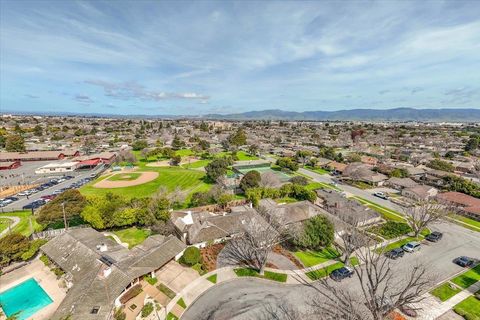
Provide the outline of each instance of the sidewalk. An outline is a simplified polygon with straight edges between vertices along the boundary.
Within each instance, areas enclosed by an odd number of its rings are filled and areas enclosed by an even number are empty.
[[[422,309],[418,312],[418,316],[414,319],[429,320],[433,320],[439,317],[453,308],[454,306],[470,296],[479,290],[480,290],[480,280],[478,282],[465,289],[444,302],[440,301],[429,293],[425,293],[426,299],[417,304],[413,305],[416,307],[420,307]]]

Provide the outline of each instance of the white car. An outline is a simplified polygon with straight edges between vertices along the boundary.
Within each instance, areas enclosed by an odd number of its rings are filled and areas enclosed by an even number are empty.
[[[19,193],[15,194],[18,196],[25,196],[28,194],[24,191]]]
[[[407,252],[412,253],[416,251],[420,250],[420,243],[415,241],[413,241],[406,244],[402,247],[403,250]]]

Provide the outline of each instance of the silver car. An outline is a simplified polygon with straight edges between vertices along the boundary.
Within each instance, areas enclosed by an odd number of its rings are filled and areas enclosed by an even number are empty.
[[[413,252],[420,250],[420,243],[415,241],[413,241],[404,245],[402,248],[404,251],[412,253]]]

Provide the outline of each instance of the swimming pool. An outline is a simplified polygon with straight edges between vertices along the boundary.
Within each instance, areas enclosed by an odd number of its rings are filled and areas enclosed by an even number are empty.
[[[0,294],[0,304],[5,314],[9,317],[17,313],[18,320],[24,320],[30,317],[43,308],[53,302],[53,301],[33,277],[1,293]]]

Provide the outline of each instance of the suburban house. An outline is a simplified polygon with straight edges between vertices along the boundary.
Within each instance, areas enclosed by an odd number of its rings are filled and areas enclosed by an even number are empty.
[[[480,221],[480,199],[458,192],[445,192],[437,195],[437,199],[439,202],[454,206],[457,210],[457,213],[467,216],[475,220]]]
[[[402,178],[392,177],[385,182],[385,186],[386,185],[393,188],[397,190],[402,190],[406,188],[411,188],[419,185],[418,183],[409,178]]]
[[[330,170],[335,174],[342,174],[346,168],[347,166],[346,164],[337,162],[335,161],[331,161],[324,167],[326,168],[329,170]]]
[[[37,174],[59,173],[71,172],[77,169],[78,165],[78,162],[74,161],[65,161],[67,162],[62,162],[50,163],[35,170],[36,175]]]
[[[176,232],[178,236],[184,243],[201,247],[205,247],[210,242],[218,242],[233,237],[242,232],[243,226],[247,221],[252,219],[261,218],[256,211],[249,206],[240,206],[232,207],[230,212],[217,213],[206,211],[201,211],[197,212],[192,210],[184,211],[174,211],[171,213],[170,220],[173,224]]]
[[[296,224],[302,222],[322,213],[324,210],[317,206],[306,200],[297,202],[282,204],[277,204],[274,200],[270,199],[263,199],[259,201],[259,206],[266,209],[268,213],[274,217],[275,221],[284,225]]]
[[[17,160],[13,161],[0,161],[0,170],[12,170],[17,168],[21,166],[21,162]]]
[[[431,186],[425,185],[416,185],[418,186],[410,187],[402,189],[401,194],[406,197],[417,201],[425,201],[435,197],[437,195],[438,191],[437,189]]]
[[[388,178],[387,176],[377,172],[373,171],[364,164],[362,163],[356,162],[348,165],[342,173],[342,177],[356,181],[364,182],[373,186],[381,186]]]
[[[4,152],[0,153],[0,161],[4,162],[7,161],[38,161],[61,160],[70,157],[75,157],[80,155],[80,152],[76,150],[70,151],[39,151],[17,152]]]
[[[356,201],[347,199],[340,193],[333,190],[328,190],[318,189],[316,192],[318,197],[315,203],[323,209],[349,224],[356,226],[362,226],[372,224],[381,221],[380,215],[376,212],[367,207],[362,205]]]
[[[361,156],[361,162],[368,165],[373,166],[377,165],[378,161],[378,159],[374,157],[368,156]]]
[[[57,266],[64,271],[68,289],[67,294],[54,314],[50,319],[75,319],[84,320],[111,319],[113,308],[121,305],[120,297],[125,293],[145,275],[155,276],[155,272],[168,262],[182,254],[186,246],[174,236],[155,235],[148,238],[141,244],[130,250],[120,245],[90,227],[69,230],[51,240],[41,247],[41,251]]]

